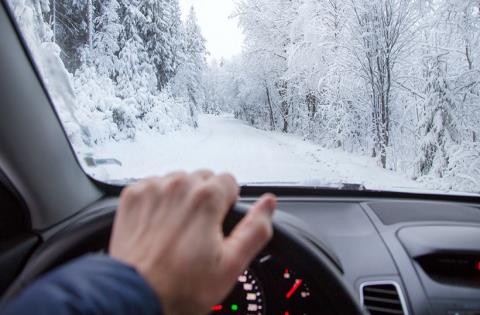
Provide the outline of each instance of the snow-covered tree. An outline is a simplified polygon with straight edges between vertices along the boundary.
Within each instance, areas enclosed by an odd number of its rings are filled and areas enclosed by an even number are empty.
[[[185,33],[183,50],[184,56],[184,60],[180,67],[174,83],[176,93],[180,95],[185,95],[193,104],[197,111],[203,109],[207,110],[205,102],[205,91],[204,78],[207,67],[206,56],[207,58],[206,43],[199,26],[194,8],[191,7],[189,14],[185,23],[184,32]]]
[[[422,139],[420,147],[418,166],[420,175],[428,175],[432,173],[439,177],[443,176],[449,165],[449,150],[452,145],[456,143],[457,135],[453,112],[456,107],[455,100],[447,80],[446,64],[442,59],[442,55],[438,55],[429,57],[425,59],[425,76],[427,80],[425,95],[425,101],[421,115],[423,120],[420,127],[419,133]]]
[[[205,100],[203,108],[203,113],[217,114],[217,115],[224,111],[228,111],[228,108],[223,108],[222,91],[219,90],[224,84],[223,80],[225,75],[223,67],[224,65],[221,61],[219,65],[219,62],[215,59],[210,62],[208,66],[203,77],[204,81],[203,83],[205,95]]]
[[[95,21],[95,32],[92,41],[92,52],[91,61],[96,67],[100,75],[105,75],[113,79],[116,77],[116,68],[118,60],[118,54],[120,50],[119,39],[123,29],[120,17],[120,3],[116,0],[106,0],[108,1],[103,1]]]
[[[387,152],[390,144],[391,120],[393,97],[392,88],[395,77],[397,64],[413,36],[412,28],[416,18],[413,8],[413,2],[406,0],[351,0],[355,20],[350,25],[353,45],[352,51],[357,59],[360,76],[365,82],[366,89],[370,95],[370,103],[375,147],[373,151],[374,156],[378,156],[381,166],[387,167]]]
[[[475,1],[443,0],[438,3],[437,16],[435,20],[437,28],[443,31],[437,33],[437,40],[441,41],[441,45],[444,50],[449,52],[448,64],[454,64],[455,80],[453,83],[455,91],[460,101],[457,111],[457,119],[462,132],[469,141],[478,142],[478,131],[475,127],[480,124],[480,117],[479,113],[480,105],[480,13],[480,4]]]
[[[156,70],[150,59],[145,42],[142,36],[142,31],[143,27],[148,21],[144,14],[139,9],[142,1],[136,0],[128,1],[124,0],[124,11],[123,31],[120,37],[120,41],[121,49],[118,56],[118,60],[116,68],[116,79],[118,83],[118,87],[117,94],[123,99],[127,100],[129,108],[124,108],[120,110],[130,117],[137,117],[141,120],[151,108],[152,103],[150,101],[157,87]]]
[[[62,49],[62,60],[69,71],[73,72],[80,67],[85,60],[86,54],[85,46],[89,47],[93,47],[93,39],[95,28],[95,20],[97,16],[97,12],[100,11],[100,1],[88,0],[51,0],[51,5],[52,9],[49,14],[45,18],[49,21],[54,32],[54,37],[55,41]]]
[[[145,18],[145,22],[141,30],[141,35],[146,45],[146,49],[150,58],[156,69],[157,75],[157,81],[159,89],[165,86],[168,82],[175,74],[179,66],[182,59],[181,53],[182,37],[182,28],[181,15],[179,7],[178,0],[149,0],[141,2],[139,9]]]

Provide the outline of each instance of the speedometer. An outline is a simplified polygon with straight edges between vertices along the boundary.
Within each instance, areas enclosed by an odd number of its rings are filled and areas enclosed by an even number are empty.
[[[295,263],[293,258],[287,259],[267,252],[258,257],[243,274],[239,276],[235,287],[229,296],[220,304],[211,307],[210,315],[265,315],[269,314],[278,315],[332,315],[333,311],[328,301],[316,286],[312,286],[311,278]]]
[[[280,315],[317,315],[315,314],[329,315],[333,314],[332,310],[326,298],[320,292],[316,286],[312,287],[312,283],[311,279],[298,265],[294,263],[294,257],[286,259],[277,255],[266,254],[259,259],[255,269],[262,280],[262,284],[266,293],[267,304],[269,314]]]
[[[219,315],[226,314],[231,315],[235,314],[248,315],[265,315],[265,301],[262,288],[261,288],[259,280],[251,270],[246,270],[238,279],[236,287],[234,289],[227,299],[221,304],[212,306],[210,314],[215,315]]]
[[[297,276],[291,269],[285,268],[281,275],[279,281],[277,282],[279,291],[281,292],[283,296],[279,301],[279,305],[282,309],[282,314],[288,315],[297,314],[304,314],[305,310],[309,308],[308,305],[311,301],[311,295],[310,290],[305,280]]]

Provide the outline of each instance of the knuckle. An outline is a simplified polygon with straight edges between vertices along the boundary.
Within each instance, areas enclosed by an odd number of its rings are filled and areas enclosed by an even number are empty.
[[[193,174],[196,175],[197,175],[201,177],[208,178],[215,175],[214,174],[211,170],[206,169],[202,169],[197,171]]]
[[[204,203],[210,201],[215,198],[216,191],[214,186],[210,184],[203,184],[198,186],[193,190],[194,200],[196,204]]]
[[[160,193],[161,193],[162,188],[160,182],[157,180],[153,179],[149,179],[148,181],[147,179],[144,185],[144,189],[143,190],[145,194],[150,195],[156,195]]]
[[[184,171],[175,171],[170,173],[169,173],[165,176],[162,178],[167,179],[177,176],[182,175],[186,175],[186,172]]]
[[[209,176],[214,176],[214,172],[212,170],[206,169],[202,171],[203,173]]]
[[[138,188],[137,189],[136,185],[132,185],[123,189],[121,193],[120,199],[125,202],[129,202],[135,200],[139,197],[140,194]]]
[[[214,186],[210,184],[206,184],[208,185],[204,185],[199,188],[198,193],[199,197],[204,200],[209,200],[214,198],[216,192]]]
[[[236,190],[238,189],[238,184],[236,180],[233,176],[233,175],[227,173],[223,173],[218,176],[218,179],[224,183],[225,183],[227,187],[232,188]]]
[[[170,194],[176,190],[178,185],[178,183],[176,179],[171,179],[167,181],[166,181],[164,185],[163,189],[166,194]]]
[[[174,173],[170,176],[172,180],[185,180],[189,177],[187,173],[183,171],[179,171]]]
[[[183,187],[187,185],[188,179],[188,177],[186,173],[177,173],[169,178],[165,183],[164,188],[165,191],[168,195],[168,193],[172,193]]]
[[[222,173],[217,176],[225,180],[235,184],[236,186],[237,184],[237,182],[235,178],[232,174],[228,173]]]

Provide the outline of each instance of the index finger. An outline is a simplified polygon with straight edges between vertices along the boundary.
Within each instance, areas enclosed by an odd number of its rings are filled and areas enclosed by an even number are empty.
[[[273,235],[272,220],[273,212],[276,206],[276,197],[270,194],[266,194],[252,206],[248,213],[234,229],[228,238],[224,241],[223,260],[226,269],[226,272],[234,276],[241,273],[249,264],[260,251],[269,241]]]

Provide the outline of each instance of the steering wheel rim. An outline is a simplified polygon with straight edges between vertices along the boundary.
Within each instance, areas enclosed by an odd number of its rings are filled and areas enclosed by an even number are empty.
[[[24,288],[38,277],[59,266],[69,261],[91,252],[100,251],[108,247],[116,207],[108,207],[92,214],[76,222],[74,226],[58,233],[39,247],[29,260],[25,268],[3,295],[0,304],[5,304],[21,292]],[[292,255],[292,260],[296,257],[302,257],[310,262],[303,270],[328,299],[337,314],[362,315],[366,314],[355,298],[351,289],[346,285],[341,276],[341,271],[335,259],[328,255],[328,249],[322,247],[321,243],[315,242],[301,234],[294,225],[285,223],[293,217],[283,213],[277,213],[273,219],[274,236],[268,247],[280,249],[287,246]],[[244,216],[249,207],[248,205],[237,203],[232,208],[225,220],[224,231],[227,235],[232,229]]]

